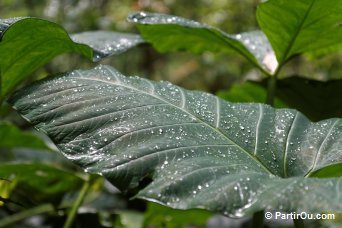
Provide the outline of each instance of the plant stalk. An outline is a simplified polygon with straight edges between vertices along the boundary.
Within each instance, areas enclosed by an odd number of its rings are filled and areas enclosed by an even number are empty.
[[[267,104],[268,104],[272,106],[274,105],[274,100],[276,91],[277,77],[278,76],[274,75],[268,78],[267,92],[266,103]]]
[[[78,210],[81,205],[82,204],[85,197],[90,187],[90,181],[88,180],[86,180],[77,198],[71,208],[68,214],[67,219],[63,227],[64,228],[70,228],[72,225],[76,216]]]
[[[20,212],[4,218],[5,219],[0,220],[0,227],[6,227],[17,223],[22,220],[39,214],[52,212],[54,211],[54,207],[50,204],[44,204],[39,206]]]
[[[263,211],[259,211],[253,214],[252,222],[253,226],[253,228],[263,228],[264,226],[264,211],[262,210]]]

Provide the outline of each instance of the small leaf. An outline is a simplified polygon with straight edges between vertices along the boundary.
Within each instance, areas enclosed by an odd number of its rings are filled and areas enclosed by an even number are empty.
[[[290,109],[275,109],[267,105],[259,104],[229,103],[207,93],[186,90],[167,82],[153,82],[137,77],[125,77],[111,67],[100,66],[91,70],[77,70],[55,78],[41,81],[16,93],[10,100],[16,109],[38,129],[48,134],[65,156],[89,172],[101,174],[122,190],[137,188],[142,180],[151,180],[150,184],[140,190],[137,197],[161,203],[174,208],[184,209],[191,208],[202,208],[237,217],[251,214],[266,208],[275,210],[317,212],[342,210],[342,183],[339,178],[306,178],[316,171],[334,164],[340,164],[342,159],[342,120],[336,118],[313,123],[300,113]]]
[[[282,65],[294,55],[304,53],[309,53],[317,55],[321,55],[327,53],[339,51],[342,47],[342,29],[341,25],[342,19],[342,5],[340,0],[286,0],[271,0],[259,5],[257,11],[257,17],[259,25],[268,38],[276,54],[279,64]]]
[[[249,32],[233,35],[228,34],[216,28],[183,18],[175,16],[162,14],[140,12],[129,15],[128,20],[131,22],[137,23],[142,36],[147,41],[153,44],[156,49],[162,52],[171,51],[187,51],[195,53],[201,53],[205,51],[220,52],[228,52],[235,51],[260,68],[265,69],[272,73],[277,67],[277,63],[272,49],[265,35],[260,31]]]
[[[96,32],[88,32],[72,35],[72,39],[62,27],[52,22],[36,18],[12,18],[10,19],[0,19],[0,77],[1,81],[0,94],[0,100],[9,93],[21,82],[29,75],[40,67],[47,63],[53,58],[61,54],[71,52],[78,53],[92,60],[97,61],[104,57],[123,52],[143,42],[143,41],[138,35],[100,31]]]

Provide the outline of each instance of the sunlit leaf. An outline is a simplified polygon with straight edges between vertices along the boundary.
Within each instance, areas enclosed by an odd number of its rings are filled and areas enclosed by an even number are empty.
[[[315,55],[319,55],[336,51],[341,50],[342,46],[342,12],[342,7],[341,0],[286,0],[271,0],[259,5],[257,11],[257,18],[260,26],[267,36],[276,54],[279,63],[282,64],[294,55],[302,53],[310,53]]]
[[[78,53],[92,60],[97,61],[104,57],[123,52],[143,42],[141,38],[137,35],[110,32],[98,31],[75,34],[70,38],[69,34],[60,26],[52,22],[36,18],[13,18],[9,19],[0,19],[0,77],[1,81],[0,94],[0,98],[5,96],[9,93],[21,82],[34,71],[45,64],[58,55],[65,53],[72,52]]]
[[[65,156],[82,167],[88,172],[101,174],[122,190],[141,187],[137,197],[154,201],[175,208],[183,209],[192,208],[202,208],[233,216],[244,216],[263,209],[271,209],[303,212],[342,211],[341,182],[339,178],[308,178],[313,172],[328,166],[342,163],[342,119],[329,119],[315,123],[311,122],[299,112],[289,109],[275,109],[267,105],[261,104],[230,103],[206,93],[186,90],[167,82],[154,82],[137,77],[125,77],[111,67],[100,66],[91,70],[77,70],[52,79],[44,80],[16,93],[10,100],[16,109],[38,129],[48,134]]]
[[[187,51],[195,53],[201,53],[205,51],[222,52],[230,52],[235,51],[250,61],[257,66],[267,70],[272,73],[277,66],[277,63],[272,49],[265,35],[260,31],[255,31],[232,35],[226,33],[216,28],[183,18],[175,16],[162,14],[140,12],[129,15],[128,21],[136,23],[144,39],[153,44],[155,48],[162,52],[171,51]]]

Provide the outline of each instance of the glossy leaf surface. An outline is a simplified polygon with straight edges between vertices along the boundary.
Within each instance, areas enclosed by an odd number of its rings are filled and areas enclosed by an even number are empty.
[[[267,105],[257,104],[229,103],[207,93],[186,90],[166,82],[153,82],[137,77],[125,77],[113,68],[106,66],[100,66],[91,70],[77,70],[55,78],[42,81],[16,93],[10,101],[18,111],[38,129],[48,134],[66,157],[82,167],[88,172],[101,174],[122,190],[137,188],[143,179],[147,178],[153,180],[147,186],[143,186],[137,196],[176,208],[203,208],[234,216],[243,216],[265,208],[289,211],[340,211],[342,204],[340,191],[342,184],[340,178],[305,178],[319,169],[335,164],[340,164],[342,159],[342,121],[336,118],[313,123],[300,113],[290,109],[275,109]]]
[[[119,54],[124,52],[133,47],[145,42],[139,35],[115,32],[103,31],[87,31],[89,32],[84,32],[76,34],[71,35],[71,39],[75,42],[85,44],[89,46],[93,49],[94,53],[94,62],[108,56],[115,54]]]
[[[58,55],[65,53],[72,52],[78,53],[92,60],[97,61],[104,57],[115,54],[118,54],[142,42],[141,38],[137,35],[100,31],[75,34],[70,38],[69,34],[60,26],[52,22],[36,18],[14,18],[10,19],[0,19],[0,75],[1,83],[0,92],[0,97],[4,97],[9,93],[21,82],[34,71],[45,64]]]
[[[267,70],[272,73],[277,66],[277,63],[272,49],[265,35],[260,31],[255,31],[232,35],[226,33],[218,29],[198,22],[175,16],[162,14],[139,12],[130,15],[128,19],[131,22],[137,23],[142,36],[147,41],[153,44],[156,49],[163,52],[170,51],[187,51],[195,53],[201,53],[205,51],[220,52],[227,52],[236,51],[257,66]]]
[[[315,55],[319,55],[340,50],[342,47],[342,12],[342,5],[340,0],[286,0],[271,0],[259,5],[257,11],[257,17],[259,25],[268,38],[276,54],[279,63],[282,64],[294,55],[302,53],[311,53]]]

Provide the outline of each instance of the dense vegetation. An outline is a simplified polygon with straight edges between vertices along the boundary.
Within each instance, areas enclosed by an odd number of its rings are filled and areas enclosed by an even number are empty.
[[[327,2],[310,0],[290,1],[271,0],[256,6],[256,20],[245,17],[241,12],[234,17],[239,19],[217,28],[191,20],[163,13],[172,11],[171,5],[153,2],[150,7],[162,13],[131,13],[127,20],[137,26],[140,34],[115,32],[109,24],[96,20],[88,25],[60,21],[64,16],[73,18],[77,13],[66,10],[61,17],[57,10],[61,3],[38,4],[36,8],[45,7],[47,15],[53,14],[64,27],[50,21],[31,17],[0,19],[1,126],[0,131],[1,162],[0,177],[0,226],[15,224],[33,226],[44,224],[69,227],[73,225],[134,227],[154,225],[170,227],[211,225],[217,227],[223,218],[214,217],[212,213],[219,213],[229,217],[246,217],[254,220],[238,220],[240,224],[253,221],[255,226],[261,226],[264,211],[305,212],[317,213],[341,211],[342,137],[342,115],[340,65],[342,6],[337,0]],[[100,16],[110,6],[116,8],[116,4],[98,0],[97,10],[91,11],[91,1],[85,1],[89,5],[83,9],[80,4],[69,7],[80,7],[84,10],[78,17]],[[299,228],[305,224],[336,225],[341,221],[338,216],[334,221],[311,221],[293,220]],[[149,78],[125,76],[114,68],[107,65],[93,65],[90,61],[110,63],[125,74],[150,74]],[[225,21],[234,20],[213,6],[211,13]],[[164,81],[158,82],[149,80],[162,78],[189,89],[205,90],[215,94],[187,90]],[[181,51],[199,55],[199,57],[184,53],[160,54],[155,51],[167,53]],[[203,9],[199,7],[190,17],[195,19]],[[253,10],[257,2],[242,4]],[[226,9],[237,11],[230,2],[225,4]],[[56,75],[33,83],[32,79],[41,79],[48,74]],[[71,52],[79,55],[65,55],[52,61],[54,57]],[[115,29],[125,28],[127,24],[119,22]],[[94,31],[97,25],[95,21],[106,31]],[[39,132],[33,131],[25,120],[31,123]],[[144,4],[139,1],[134,7],[140,9]],[[239,23],[240,18],[247,18],[248,23]],[[5,9],[12,3],[2,3]],[[73,70],[81,67],[89,70]],[[141,199],[159,203],[147,203]]]

